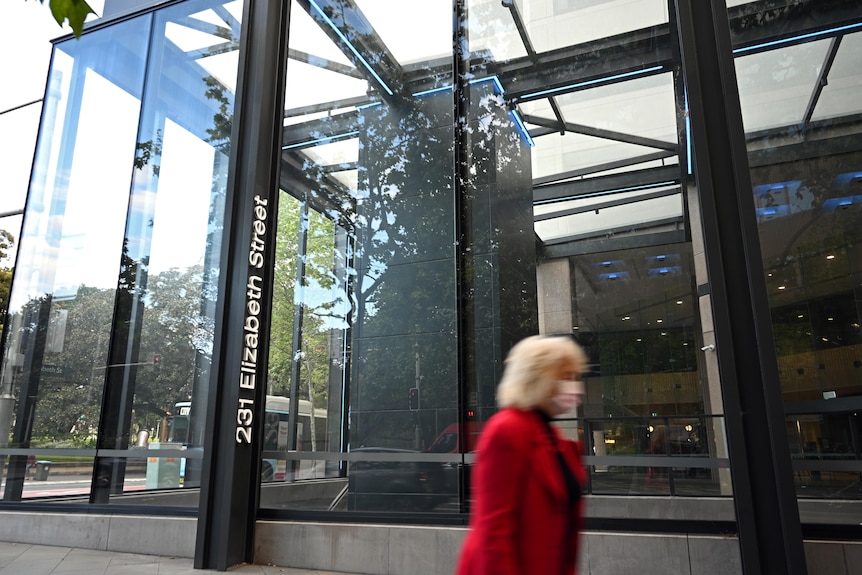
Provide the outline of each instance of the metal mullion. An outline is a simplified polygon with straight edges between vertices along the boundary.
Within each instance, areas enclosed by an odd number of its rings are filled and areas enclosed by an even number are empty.
[[[213,391],[208,402],[194,564],[197,569],[213,568],[223,571],[234,565],[253,562],[255,526],[257,517],[270,320],[268,313],[271,298],[278,204],[280,153],[284,104],[290,3],[279,0],[244,0],[234,120],[232,126],[230,167],[228,176],[217,305],[210,385]],[[253,279],[261,304],[255,367],[244,366],[245,332],[248,294]],[[251,436],[247,442],[238,438],[238,408],[252,408],[254,420],[248,423]],[[264,262],[259,269],[249,261],[251,241],[263,243]],[[253,370],[253,388],[240,388],[240,375]],[[262,236],[253,227],[263,221],[266,229]],[[265,219],[260,218],[260,208],[266,209]]]
[[[824,63],[821,68],[804,115],[801,123],[802,131],[804,132],[813,115],[815,109],[823,89],[826,86],[829,73],[833,64],[843,36],[837,36],[831,40]]]
[[[557,120],[559,128],[559,134],[564,136],[566,129],[566,123],[555,97],[548,97],[548,101],[555,116]]]
[[[802,575],[807,572],[784,418],[783,406],[761,256],[726,7],[723,0],[674,0],[684,76],[689,99],[695,173],[702,210],[704,240],[718,362],[724,406],[743,573],[763,575]]]
[[[514,0],[502,0],[503,7],[508,8],[510,12],[522,42],[530,58],[535,58],[536,52],[531,42],[530,38],[519,9]]]

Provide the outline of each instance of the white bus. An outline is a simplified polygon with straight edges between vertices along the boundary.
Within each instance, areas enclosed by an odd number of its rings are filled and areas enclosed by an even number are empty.
[[[284,481],[287,477],[287,459],[278,455],[287,454],[289,433],[289,414],[290,398],[282,396],[267,395],[264,423],[263,446],[263,462],[261,472],[261,481]],[[314,409],[314,419],[312,420],[312,405],[308,400],[300,399],[298,405],[296,444],[296,451],[318,451],[326,449],[327,425],[327,415],[325,409],[319,408]],[[175,402],[175,413],[168,417],[166,441],[189,446],[190,418],[192,401]],[[314,470],[313,462],[303,462],[298,472],[301,477],[319,476]],[[181,477],[184,477],[185,459],[181,465]]]

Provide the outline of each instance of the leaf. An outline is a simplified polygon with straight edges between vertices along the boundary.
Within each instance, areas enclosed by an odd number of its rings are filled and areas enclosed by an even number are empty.
[[[52,14],[61,27],[67,19],[76,38],[80,37],[86,17],[91,13],[95,14],[95,11],[83,0],[48,0]]]

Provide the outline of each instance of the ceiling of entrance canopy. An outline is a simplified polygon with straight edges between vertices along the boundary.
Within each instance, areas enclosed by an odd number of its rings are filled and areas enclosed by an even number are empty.
[[[504,99],[526,127],[533,143],[533,186],[537,234],[547,246],[584,237],[590,230],[625,229],[649,235],[681,220],[684,209],[679,191],[680,153],[687,144],[681,86],[675,81],[680,67],[674,56],[666,0],[469,0],[467,37],[473,74],[497,77]],[[335,147],[322,132],[302,143],[300,127],[323,118],[346,116],[360,106],[433,88],[452,88],[452,0],[396,3],[389,0],[293,0],[285,114],[285,154],[333,167],[327,172],[350,194],[355,194],[356,160],[343,161],[345,147],[358,159],[358,138],[345,137]],[[838,14],[834,23],[801,18],[774,30],[762,14],[774,8],[774,1],[727,1],[744,120],[749,139],[862,112],[857,86],[862,85],[862,28]],[[631,221],[632,207],[641,220],[638,226]]]
[[[547,178],[546,184],[572,179],[561,172],[581,170],[578,178],[676,163],[676,122],[672,76],[657,66],[630,82],[606,84],[600,77],[589,90],[564,89],[549,97],[534,97],[537,54],[560,52],[600,39],[667,23],[667,3],[663,0],[567,0],[502,2],[498,0],[473,0],[468,3],[468,40],[472,64],[481,63],[484,75],[496,75],[507,98],[526,126],[535,131],[534,176]],[[295,0],[291,14],[290,45],[285,113],[285,127],[296,126],[296,135],[301,125],[386,98],[392,88],[417,93],[429,87],[426,78],[435,75],[437,84],[430,87],[451,87],[452,47],[452,0],[438,0],[404,5],[385,0]],[[284,141],[286,153],[309,159],[314,148],[315,160],[329,166],[338,161],[324,150],[332,147],[325,137],[313,141],[315,148],[293,141]],[[340,150],[347,144],[358,147],[358,138],[342,140]],[[336,176],[343,183],[357,180],[342,173]],[[607,70],[594,70],[591,74],[607,74]],[[355,164],[341,163],[354,170]]]
[[[165,22],[165,36],[180,50],[210,75],[215,78],[231,92],[235,92],[239,57],[238,50],[242,17],[242,2],[238,0],[227,1],[217,8],[208,9],[190,15],[183,20]]]

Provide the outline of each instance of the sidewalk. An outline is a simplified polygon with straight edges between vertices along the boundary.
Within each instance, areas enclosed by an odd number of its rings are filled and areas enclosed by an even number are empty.
[[[218,573],[214,570],[195,570],[191,559],[153,556],[27,544],[0,542],[0,575],[198,575],[208,573]],[[227,573],[237,573],[245,575],[360,575],[263,565],[246,565],[230,569]]]

